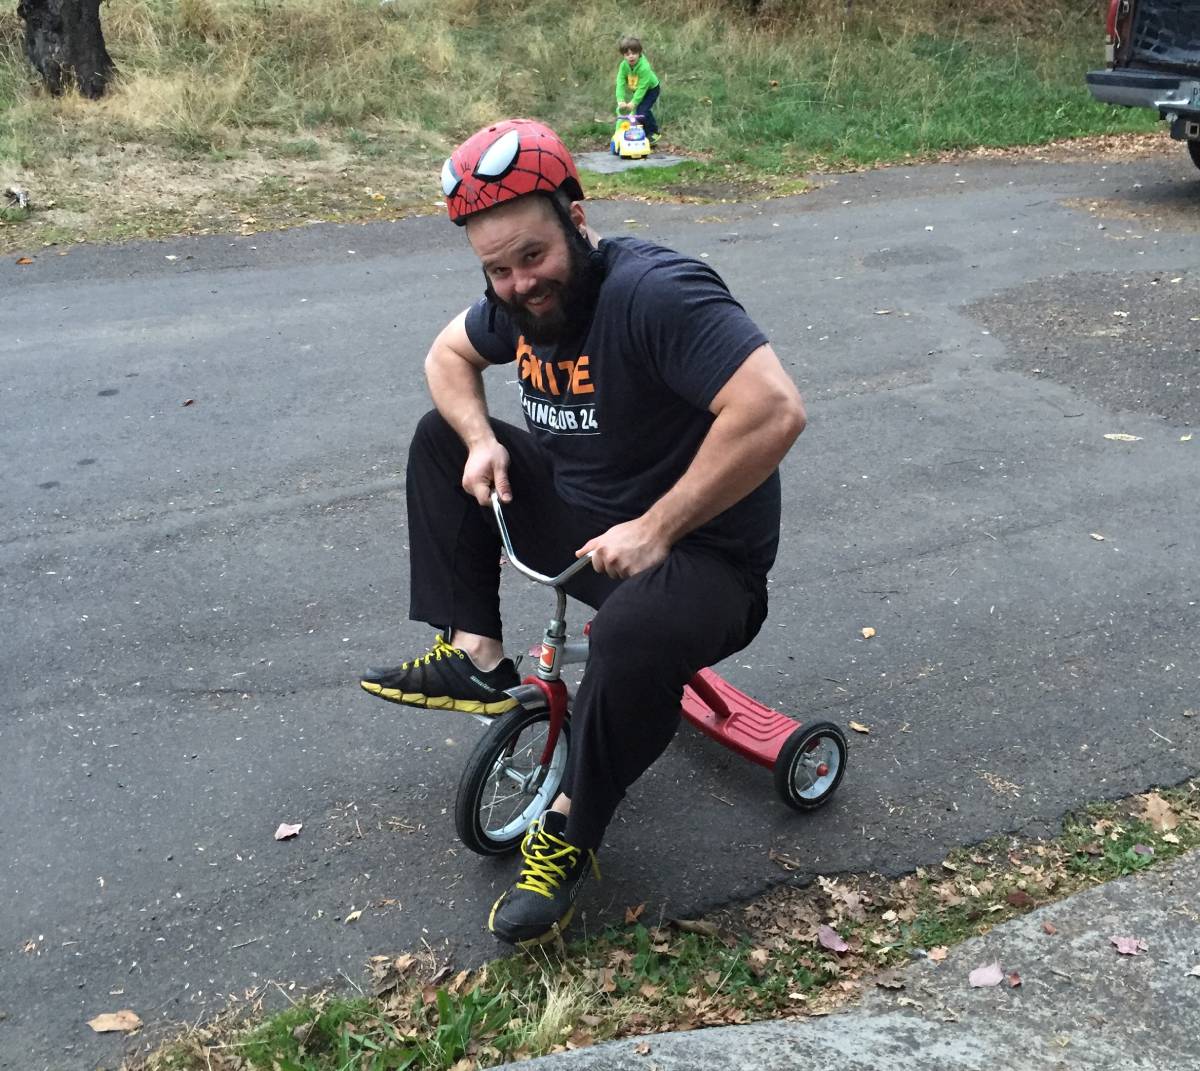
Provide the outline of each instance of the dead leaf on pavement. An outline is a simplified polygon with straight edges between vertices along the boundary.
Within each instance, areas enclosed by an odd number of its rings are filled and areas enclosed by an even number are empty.
[[[1011,988],[1015,988],[1021,986],[1022,982],[1021,978],[1018,972],[1012,971],[1007,976],[1008,983]]]
[[[793,857],[772,849],[768,853],[769,860],[777,863],[786,870],[791,871],[802,868],[802,863]]]
[[[1200,977],[1200,963],[1192,968],[1187,972],[1187,976],[1195,976]]]
[[[1123,442],[1135,442],[1140,441],[1142,437],[1124,433],[1105,433],[1104,438],[1114,441]]]
[[[1043,933],[1052,936],[1057,934],[1057,927],[1052,923],[1047,921],[1042,924]]]
[[[1003,978],[1003,973],[998,962],[994,962],[977,968],[969,973],[969,983],[971,987],[989,987],[999,985]]]
[[[97,1033],[110,1032],[131,1032],[138,1029],[142,1026],[142,1022],[137,1014],[129,1009],[124,1009],[114,1013],[104,1013],[88,1021],[88,1025]]]
[[[928,957],[931,961],[938,962],[944,961],[948,953],[948,949],[944,946],[939,946],[929,950]]]
[[[876,634],[876,630],[870,626],[861,628],[861,635],[866,639],[873,638]]]
[[[849,728],[854,731],[864,734],[870,734],[870,729],[865,725],[855,721],[849,721]]]
[[[357,921],[362,917],[362,909],[353,910],[348,914],[344,920],[344,924],[348,924]]]
[[[16,260],[16,264],[21,266],[25,266],[33,263],[32,258],[22,256]]]
[[[645,902],[633,907],[626,908],[625,915],[625,922],[628,924],[636,923],[645,910]]]
[[[648,1055],[651,1051],[651,1046],[649,1042],[643,1041],[635,1045],[633,1050],[636,1055]]]
[[[1096,541],[1105,541],[1105,536],[1097,532],[1093,532],[1089,534],[1091,538]]]
[[[1135,956],[1149,949],[1146,942],[1135,937],[1113,935],[1110,940],[1120,954]]]
[[[297,835],[303,827],[302,823],[291,824],[285,823],[281,823],[275,832],[274,837],[277,841],[288,839]]]

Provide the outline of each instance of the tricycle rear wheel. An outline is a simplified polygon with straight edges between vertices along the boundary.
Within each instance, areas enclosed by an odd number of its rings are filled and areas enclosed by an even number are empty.
[[[832,722],[820,722],[798,728],[788,737],[775,762],[773,769],[776,792],[788,806],[799,811],[815,810],[823,805],[837,788],[844,773],[847,756],[847,742],[842,730]]]

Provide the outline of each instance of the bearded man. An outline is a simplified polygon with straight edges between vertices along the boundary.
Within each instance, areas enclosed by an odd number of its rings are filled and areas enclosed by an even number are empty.
[[[514,544],[531,567],[553,574],[572,558],[590,554],[592,565],[568,581],[567,592],[595,608],[587,663],[573,707],[570,754],[560,794],[525,835],[519,876],[493,907],[487,924],[497,938],[526,946],[552,939],[566,927],[608,825],[628,788],[663,752],[678,727],[683,686],[694,674],[745,647],[759,631],[767,612],[766,577],[776,555],[780,520],[779,464],[806,423],[803,401],[765,337],[706,263],[634,238],[602,239],[587,226],[576,165],[557,134],[538,122],[517,118],[486,127],[459,146],[443,166],[442,182],[451,220],[462,226],[485,274],[486,294],[441,330],[424,363],[435,409],[421,419],[411,444],[407,473],[412,618],[442,629],[429,652],[398,666],[364,673],[361,687],[381,698],[412,706],[494,715],[513,708],[518,675],[505,653],[499,602],[499,535],[488,503],[498,493]],[[526,429],[490,418],[481,377],[486,369],[516,361]]]

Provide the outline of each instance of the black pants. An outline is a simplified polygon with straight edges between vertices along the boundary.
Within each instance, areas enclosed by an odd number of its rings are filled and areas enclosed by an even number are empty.
[[[659,128],[657,121],[652,112],[652,108],[656,103],[660,94],[660,87],[656,86],[647,92],[643,99],[634,110],[634,114],[642,115],[642,126],[647,137],[651,137],[658,132]]]
[[[576,846],[595,849],[628,787],[662,754],[679,725],[682,687],[696,672],[747,646],[766,617],[766,580],[723,556],[685,539],[673,548],[664,562],[627,580],[614,580],[585,568],[566,585],[570,595],[598,609],[590,628],[589,656],[573,708],[570,758],[562,790],[573,801],[566,836]],[[407,495],[411,556],[411,618],[502,640],[499,600],[499,538],[491,511],[482,508],[460,487],[467,449],[438,413],[430,412],[419,423],[408,456]],[[561,500],[556,494],[547,460],[526,431],[493,419],[494,432],[509,453],[513,501],[504,510],[514,547],[527,565],[551,575],[564,569],[580,546],[609,524]]]

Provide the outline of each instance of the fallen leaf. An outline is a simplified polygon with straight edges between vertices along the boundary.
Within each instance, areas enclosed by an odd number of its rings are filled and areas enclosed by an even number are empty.
[[[1113,935],[1110,940],[1120,954],[1135,956],[1140,954],[1148,949],[1146,942],[1135,937]]]
[[[1042,924],[1042,928],[1044,933],[1051,936],[1056,935],[1058,931],[1055,925],[1048,921]]]
[[[1019,973],[1014,970],[1007,975],[1007,980],[1010,987],[1013,988],[1019,987],[1022,983]]]
[[[1024,890],[1018,889],[1014,889],[1009,892],[1006,897],[1008,903],[1013,906],[1019,908],[1027,908],[1033,905],[1035,902],[1032,896]]]
[[[887,315],[891,314],[892,310],[890,309],[875,309],[875,315]]]
[[[1105,433],[1104,438],[1114,441],[1123,442],[1135,442],[1140,441],[1142,437],[1124,433]]]
[[[1187,976],[1195,976],[1200,977],[1200,965],[1196,965],[1187,972]]]
[[[128,1008],[112,1013],[104,1013],[88,1021],[88,1025],[97,1033],[112,1032],[130,1032],[138,1029],[142,1026],[142,1022],[136,1013]]]
[[[302,823],[291,824],[285,823],[281,823],[275,832],[274,837],[277,841],[288,839],[297,835],[302,830]]]
[[[634,907],[628,907],[625,912],[625,922],[628,924],[636,923],[645,910],[645,902]]]
[[[684,932],[699,934],[703,936],[714,937],[718,936],[719,931],[717,925],[710,921],[702,919],[695,920],[683,919],[678,919],[671,922],[674,926]]]
[[[1140,844],[1134,844],[1131,849],[1135,855],[1146,857],[1154,856],[1154,849],[1148,845]]]
[[[362,909],[354,910],[349,913],[344,920],[344,924],[348,924],[359,920],[362,915]]]
[[[861,635],[866,639],[873,638],[876,634],[876,630],[870,626],[861,628]]]
[[[23,266],[29,265],[33,263],[32,258],[26,257],[23,256],[17,259],[15,263],[18,265]]]
[[[1096,541],[1105,541],[1105,536],[1097,532],[1093,532],[1089,534],[1091,538]]]
[[[660,987],[655,986],[649,983],[643,983],[639,988],[640,995],[649,1000],[657,999],[661,991]]]
[[[994,962],[977,968],[969,974],[969,983],[971,987],[989,987],[998,985],[1003,979],[1003,973],[998,962]]]
[[[770,953],[768,949],[764,948],[757,948],[750,951],[747,957],[750,968],[756,977],[760,977],[765,971],[768,965],[770,958]]]
[[[928,957],[932,962],[939,962],[944,961],[948,953],[947,947],[939,946],[929,950]]]
[[[195,401],[192,397],[182,402],[182,407],[187,407],[193,405]]]
[[[1183,442],[1187,442],[1191,441],[1193,437],[1193,433],[1188,433],[1180,437],[1179,441]]]
[[[431,985],[438,985],[451,975],[453,969],[448,963],[437,970],[430,980]]]
[[[1164,842],[1176,845],[1181,843],[1179,836],[1173,833],[1165,833],[1161,835]]]
[[[821,946],[835,952],[844,952],[849,950],[849,946],[835,930],[826,924],[822,924],[818,930],[818,940]]]
[[[1142,815],[1156,832],[1163,833],[1176,829],[1179,823],[1179,818],[1169,802],[1156,792],[1152,792],[1143,796]]]
[[[854,731],[864,734],[869,734],[871,730],[867,726],[855,721],[849,721],[849,728]]]
[[[634,1046],[633,1050],[636,1055],[648,1055],[651,1051],[651,1046],[649,1042],[643,1041]]]

